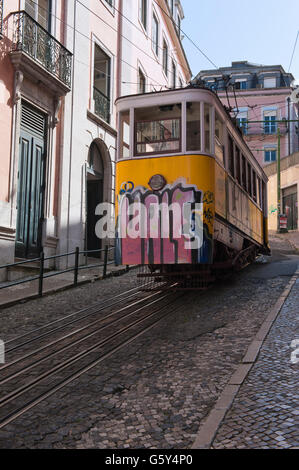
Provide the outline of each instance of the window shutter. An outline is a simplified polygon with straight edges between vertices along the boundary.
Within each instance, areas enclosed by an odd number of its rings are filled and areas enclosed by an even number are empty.
[[[21,115],[21,127],[29,132],[42,139],[44,139],[45,135],[45,128],[46,124],[45,115],[32,108],[28,105],[22,102]]]

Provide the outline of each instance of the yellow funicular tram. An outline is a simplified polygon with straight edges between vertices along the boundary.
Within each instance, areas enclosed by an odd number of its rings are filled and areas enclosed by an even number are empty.
[[[116,213],[117,217],[116,260],[118,264],[147,266],[148,274],[164,280],[177,278],[182,286],[194,288],[198,279],[210,279],[212,274],[222,270],[240,267],[254,259],[257,253],[268,253],[266,176],[246,144],[241,132],[215,93],[208,89],[191,85],[185,88],[122,97],[116,101],[119,124],[116,170]]]

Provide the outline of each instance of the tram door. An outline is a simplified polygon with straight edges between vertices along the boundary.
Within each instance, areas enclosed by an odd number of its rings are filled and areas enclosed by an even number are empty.
[[[96,143],[91,144],[89,156],[89,166],[87,172],[87,228],[86,232],[87,240],[87,250],[98,250],[102,248],[101,239],[96,236],[95,229],[96,225],[99,219],[99,216],[95,214],[96,208],[99,204],[103,202],[103,165],[101,155],[98,147]],[[100,257],[100,253],[90,253],[89,256],[94,257]]]
[[[287,230],[296,230],[298,226],[298,208],[297,189],[297,185],[293,185],[293,186],[286,188],[282,190],[282,206],[283,212],[287,217]]]
[[[42,227],[44,196],[45,182],[46,136],[45,138],[46,124],[46,117],[37,110],[22,102],[21,114],[20,145],[18,176],[17,213],[16,240],[16,245],[15,252],[17,257],[24,258],[33,258],[38,257],[41,251],[42,235]]]

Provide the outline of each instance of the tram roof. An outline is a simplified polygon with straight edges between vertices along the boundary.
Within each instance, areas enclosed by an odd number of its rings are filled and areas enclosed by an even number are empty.
[[[183,88],[180,88],[149,92],[145,93],[134,94],[121,96],[115,100],[115,104],[125,104],[127,106],[121,107],[120,111],[128,110],[130,108],[141,108],[149,105],[148,101],[151,101],[153,106],[166,104],[175,103],[176,99],[171,100],[171,95],[186,94],[186,101],[190,95],[190,97],[197,92],[201,92],[204,94],[210,95],[211,101],[215,100],[225,116],[230,122],[233,128],[247,149],[250,154],[252,159],[252,163],[259,168],[264,180],[267,182],[268,178],[262,167],[256,159],[244,138],[242,132],[238,127],[231,116],[227,108],[224,106],[216,92],[202,85],[191,85],[191,84]],[[168,99],[164,103],[159,100],[164,94]],[[127,105],[132,100],[131,106]],[[152,98],[157,96],[157,100]]]

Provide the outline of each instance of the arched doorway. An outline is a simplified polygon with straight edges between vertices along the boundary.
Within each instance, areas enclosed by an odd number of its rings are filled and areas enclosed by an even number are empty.
[[[103,159],[98,145],[96,142],[92,142],[89,153],[87,172],[87,179],[86,183],[87,187],[87,212],[86,245],[87,250],[97,250],[102,248],[101,240],[96,235],[95,230],[96,224],[99,219],[99,216],[95,215],[95,211],[98,204],[102,203],[104,199],[104,168]],[[100,253],[93,253],[91,257],[100,257]]]

